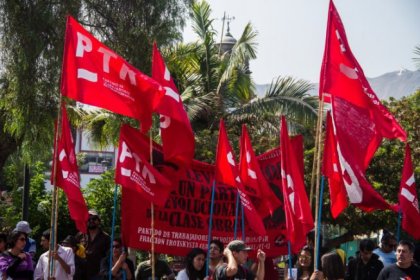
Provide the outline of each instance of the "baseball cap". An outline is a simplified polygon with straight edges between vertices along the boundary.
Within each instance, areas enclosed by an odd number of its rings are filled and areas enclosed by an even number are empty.
[[[99,218],[99,215],[97,211],[93,209],[90,209],[88,212],[89,215],[94,216],[98,216]]]
[[[24,233],[28,234],[32,231],[30,227],[28,222],[26,221],[19,221],[16,225],[16,229],[15,227],[14,231],[24,232]]]
[[[231,251],[237,251],[235,252],[245,251],[249,251],[253,249],[251,248],[246,246],[244,242],[241,240],[232,240],[227,246]]]

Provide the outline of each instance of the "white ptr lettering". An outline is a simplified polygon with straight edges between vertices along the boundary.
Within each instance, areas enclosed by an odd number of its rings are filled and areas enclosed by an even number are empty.
[[[164,78],[166,81],[170,81],[170,77],[171,77],[169,70],[166,66],[165,64],[164,77]]]
[[[339,30],[335,30],[335,33],[338,40],[340,44],[340,49],[343,54],[346,50],[345,46],[344,45],[339,32],[337,31]]]
[[[294,214],[295,212],[295,198],[294,183],[292,178],[288,173],[287,175],[284,169],[281,170],[281,175],[283,179],[283,181],[286,180],[287,184],[287,188],[289,188],[291,189],[291,193],[288,194],[288,198],[291,205],[292,211]]]
[[[79,78],[87,80],[91,82],[97,82],[98,78],[97,77],[97,73],[95,73],[85,69],[80,68],[78,69],[77,70],[77,78]]]
[[[246,160],[248,164],[247,166],[248,166],[247,172],[249,177],[253,179],[257,179],[257,176],[255,171],[250,168],[251,156],[248,150],[246,153]]]
[[[175,100],[175,101],[179,103],[180,102],[180,98],[179,94],[172,89],[173,88],[168,87],[164,87],[165,91],[165,95],[170,97]]]
[[[90,39],[82,34],[78,32],[77,33],[77,42],[76,53],[76,57],[83,57],[84,52],[91,52],[92,50],[92,43]]]
[[[122,163],[124,162],[126,158],[131,158],[135,160],[135,171],[139,173],[140,173],[143,178],[144,179],[148,179],[151,184],[156,184],[156,180],[153,174],[146,165],[141,166],[141,162],[142,162],[140,158],[136,153],[132,153],[128,147],[125,141],[122,142],[122,147],[119,158],[119,162]],[[124,176],[131,176],[131,171],[125,168],[121,168],[121,174]]]
[[[109,73],[110,71],[110,70],[109,66],[111,57],[113,58],[117,58],[117,55],[111,51],[106,49],[102,47],[100,47],[97,51],[103,54],[103,70],[105,73]]]
[[[125,80],[126,80],[127,74],[129,77],[130,83],[135,86],[136,84],[136,75],[134,71],[130,69],[129,68],[126,64],[122,64],[122,66],[120,70],[120,79]]]
[[[160,115],[160,128],[164,129],[169,127],[171,123],[171,118],[167,116],[163,115]]]

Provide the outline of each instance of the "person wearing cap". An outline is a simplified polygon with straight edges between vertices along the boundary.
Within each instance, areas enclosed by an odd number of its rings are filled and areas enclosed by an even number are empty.
[[[28,222],[26,221],[19,221],[16,225],[15,229],[12,231],[25,232],[28,237],[27,240],[24,250],[24,252],[26,252],[30,254],[32,258],[33,259],[34,259],[36,252],[36,241],[28,236],[31,232],[33,232],[32,231]]]
[[[258,267],[255,275],[249,270],[243,266],[246,262],[248,257],[248,252],[252,249],[245,244],[242,240],[232,240],[227,246],[224,251],[224,254],[227,259],[227,263],[225,263],[216,267],[215,276],[215,280],[225,280],[229,279],[242,280],[263,280],[265,275],[264,264],[266,256],[264,252],[260,249],[258,249],[257,254]]]
[[[88,211],[89,215],[87,227],[89,232],[85,236],[86,247],[87,273],[87,279],[91,280],[102,279],[100,275],[100,263],[102,259],[106,256],[110,248],[110,244],[111,240],[109,235],[101,230],[101,221],[99,216],[96,210],[92,209]]]
[[[74,254],[71,248],[64,247],[58,244],[57,243],[55,249],[52,253],[52,257],[54,260],[54,265],[55,271],[53,279],[72,280],[75,272]],[[49,249],[50,245],[50,230],[46,230],[42,233],[41,240],[41,246],[47,251],[42,254],[39,259],[34,272],[34,280],[45,280],[49,279],[49,257],[50,253]]]

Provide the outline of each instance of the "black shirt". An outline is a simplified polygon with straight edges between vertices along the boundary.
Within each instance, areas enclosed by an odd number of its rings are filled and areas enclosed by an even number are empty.
[[[409,280],[416,280],[420,279],[420,269],[417,265],[412,265],[408,268],[401,268],[396,265],[395,263],[384,268],[380,273],[377,279],[380,280],[398,280],[402,279]]]

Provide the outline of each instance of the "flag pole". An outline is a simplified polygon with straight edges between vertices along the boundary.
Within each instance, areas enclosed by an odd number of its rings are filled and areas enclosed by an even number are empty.
[[[315,249],[314,256],[315,254],[314,263],[314,267],[316,271],[318,268],[318,260],[316,256],[320,253],[318,252],[319,248],[318,244],[319,242],[316,237],[319,235],[320,225],[318,221],[319,211],[320,194],[319,190],[320,178],[320,170],[321,152],[322,148],[321,144],[322,136],[322,123],[323,113],[324,97],[323,93],[319,105],[318,124],[316,133],[318,137],[317,136],[316,143],[317,149],[315,154],[316,156],[316,169],[314,173],[316,174],[315,205],[315,236],[314,245]]]
[[[234,232],[234,238],[236,241],[237,237],[237,232],[238,220],[239,204],[239,199],[240,201],[239,194],[239,190],[237,190],[237,195],[236,204],[235,215]]]
[[[294,279],[292,273],[292,260],[291,243],[289,239],[288,242],[288,263],[289,273],[287,279],[291,279],[290,278]]]
[[[397,225],[397,242],[398,244],[400,240],[401,228],[401,223],[402,215],[402,211],[400,208],[398,212]]]
[[[155,203],[151,202],[151,259],[152,275],[152,279],[155,279],[155,249],[154,238],[155,234],[154,229],[155,224],[154,223],[154,204]],[[152,130],[150,130],[149,147],[150,147],[149,152],[150,150],[150,164],[153,165],[153,145],[152,134]]]
[[[310,196],[310,200],[309,200],[311,208],[312,210],[313,201],[314,197],[314,189],[315,183],[316,171],[318,170],[317,153],[319,146],[318,140],[320,132],[322,131],[322,118],[319,116],[322,116],[323,104],[323,100],[322,100],[319,105],[318,110],[318,116],[316,128],[315,145],[314,149],[313,162],[311,179]],[[322,101],[322,106],[321,104]]]
[[[53,156],[54,154],[53,163],[53,189],[51,209],[50,232],[49,253],[48,257],[49,277],[54,277],[55,269],[55,263],[52,259],[52,253],[55,248],[56,244],[56,240],[55,235],[57,227],[56,225],[57,221],[56,214],[57,216],[57,211],[58,189],[56,185],[57,164],[58,152],[58,140],[62,132],[61,115],[62,106],[61,108],[62,100],[62,96],[60,93],[60,97],[58,107],[57,124],[55,137],[54,142],[54,149]]]
[[[109,275],[108,279],[111,280],[112,278],[112,267],[113,247],[113,243],[115,231],[116,210],[117,204],[118,184],[115,184],[114,194],[113,203],[113,212],[112,219],[111,238],[110,252],[109,261]]]
[[[241,220],[242,224],[242,239],[245,243],[245,223],[244,208],[241,202],[241,212],[242,216]]]
[[[215,189],[216,181],[214,178],[213,182],[211,198],[210,212],[209,223],[208,240],[207,249],[208,247],[208,252],[210,252],[210,243],[212,239],[211,235],[212,229],[212,223],[213,215],[214,203]],[[207,253],[207,259],[206,274],[204,275],[209,276],[209,271],[210,255],[211,254]]]
[[[322,176],[321,179],[321,187],[319,200],[318,215],[317,225],[321,225],[322,217],[323,194],[324,192],[324,182],[325,184],[324,176]],[[316,230],[316,239],[315,245],[316,243],[315,256],[315,269],[318,270],[319,264],[318,262],[319,258],[320,246],[321,242],[320,237],[320,232],[319,227],[317,232]]]

